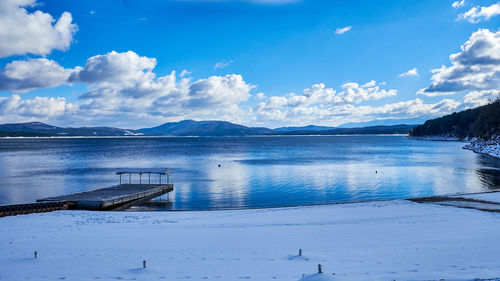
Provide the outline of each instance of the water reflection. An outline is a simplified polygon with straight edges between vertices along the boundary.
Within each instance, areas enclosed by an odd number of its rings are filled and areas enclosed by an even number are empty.
[[[462,192],[477,192],[498,187],[500,183],[500,161],[462,149],[463,144],[452,142],[429,142],[409,140],[400,136],[362,136],[324,137],[259,137],[237,138],[149,138],[75,139],[1,139],[0,146],[0,204],[31,202],[39,198],[89,190],[117,184],[120,179],[114,173],[117,169],[131,167],[171,167],[173,171],[172,179],[176,189],[170,197],[172,204],[168,208],[180,210],[191,209],[214,209],[256,207],[287,206],[380,199],[403,198]]]

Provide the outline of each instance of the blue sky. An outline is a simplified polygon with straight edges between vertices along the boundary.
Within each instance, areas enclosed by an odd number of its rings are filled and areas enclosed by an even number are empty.
[[[102,125],[136,128],[158,125],[165,122],[185,119],[206,120],[226,120],[253,126],[307,125],[311,124],[335,126],[363,122],[382,124],[421,122],[429,118],[484,104],[498,97],[500,88],[500,4],[496,1],[263,1],[62,1],[5,0],[0,10],[0,122],[20,122],[37,120],[63,126]],[[53,17],[51,21],[35,17],[34,12]],[[458,54],[459,60],[451,61],[451,54]],[[24,27],[29,22],[38,28]],[[474,73],[467,72],[463,69],[473,69]]]

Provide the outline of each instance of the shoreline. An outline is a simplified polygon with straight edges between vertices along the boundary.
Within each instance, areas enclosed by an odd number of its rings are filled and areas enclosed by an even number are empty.
[[[0,137],[0,141],[2,139],[102,139],[125,138],[129,139],[136,138],[244,138],[249,137],[253,138],[260,137],[266,138],[264,137],[327,137],[336,136],[340,137],[345,136],[408,136],[408,134],[342,134],[322,135],[318,134],[306,135],[254,135],[232,136],[38,136],[40,137],[33,136],[29,136],[25,137],[21,136],[17,137]]]
[[[490,138],[485,140],[478,138],[459,138],[455,136],[428,136],[416,137],[410,136],[407,138],[411,139],[423,141],[454,141],[458,142],[467,143],[461,148],[468,150],[470,150],[476,153],[492,157],[496,159],[500,159],[500,135],[495,135]]]
[[[302,274],[313,274],[320,263],[327,274],[334,273],[339,280],[484,280],[500,277],[500,268],[493,257],[500,251],[496,233],[500,230],[500,214],[428,203],[415,203],[403,200],[263,209],[229,210],[206,212],[146,212],[142,213],[122,212],[61,211],[0,218],[0,263],[4,268],[0,273],[0,280],[48,279],[91,280],[123,280],[237,280],[241,279],[260,280],[299,280]],[[499,192],[490,192],[478,195],[466,195],[499,202]],[[33,251],[38,251],[38,259],[33,259]],[[147,261],[147,268],[142,268],[143,260]],[[297,255],[298,249],[302,249],[302,256]]]
[[[449,193],[437,195],[414,197],[380,199],[369,199],[357,201],[337,202],[310,204],[283,206],[266,206],[252,207],[205,209],[154,209],[132,210],[128,209],[120,210],[80,210],[76,209],[60,210],[63,211],[82,211],[100,213],[112,212],[135,213],[146,213],[150,212],[154,213],[161,212],[173,213],[180,212],[178,213],[186,212],[184,213],[193,212],[208,212],[231,211],[260,210],[291,208],[302,208],[322,206],[330,206],[343,205],[367,203],[388,202],[399,200],[416,201],[423,199],[439,198],[448,197],[450,198],[464,196],[482,194],[486,194],[500,192],[500,188],[491,190],[468,193],[459,192],[455,193]],[[19,205],[17,204],[0,204],[0,206]],[[144,205],[137,205],[132,207],[144,208]],[[28,214],[19,214],[14,216],[30,215]],[[31,204],[29,203],[20,203],[23,204]]]

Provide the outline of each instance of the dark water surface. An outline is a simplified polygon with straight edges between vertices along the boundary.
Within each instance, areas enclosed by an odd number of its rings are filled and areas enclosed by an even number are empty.
[[[403,136],[299,136],[272,137],[145,138],[68,138],[0,139],[0,204],[8,204],[32,202],[39,198],[67,194],[115,185],[119,179],[115,173],[117,169],[129,167],[170,167],[173,171],[171,178],[176,190],[170,197],[171,203],[170,209],[181,210],[197,210],[288,206],[369,200],[417,197],[444,194],[479,192],[500,187],[500,161],[462,149],[463,143],[455,142],[438,142],[410,140]]]

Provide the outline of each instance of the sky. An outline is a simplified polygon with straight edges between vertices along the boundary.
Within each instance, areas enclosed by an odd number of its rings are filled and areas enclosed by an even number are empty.
[[[0,5],[0,123],[39,121],[58,126],[112,126],[135,129],[188,119],[199,120],[223,120],[250,126],[264,126],[268,127],[313,125],[334,126],[351,126],[377,124],[421,123],[428,119],[489,103],[500,96],[500,2],[472,0],[444,1],[358,1],[272,0],[148,0],[71,1],[61,0],[1,0]]]

